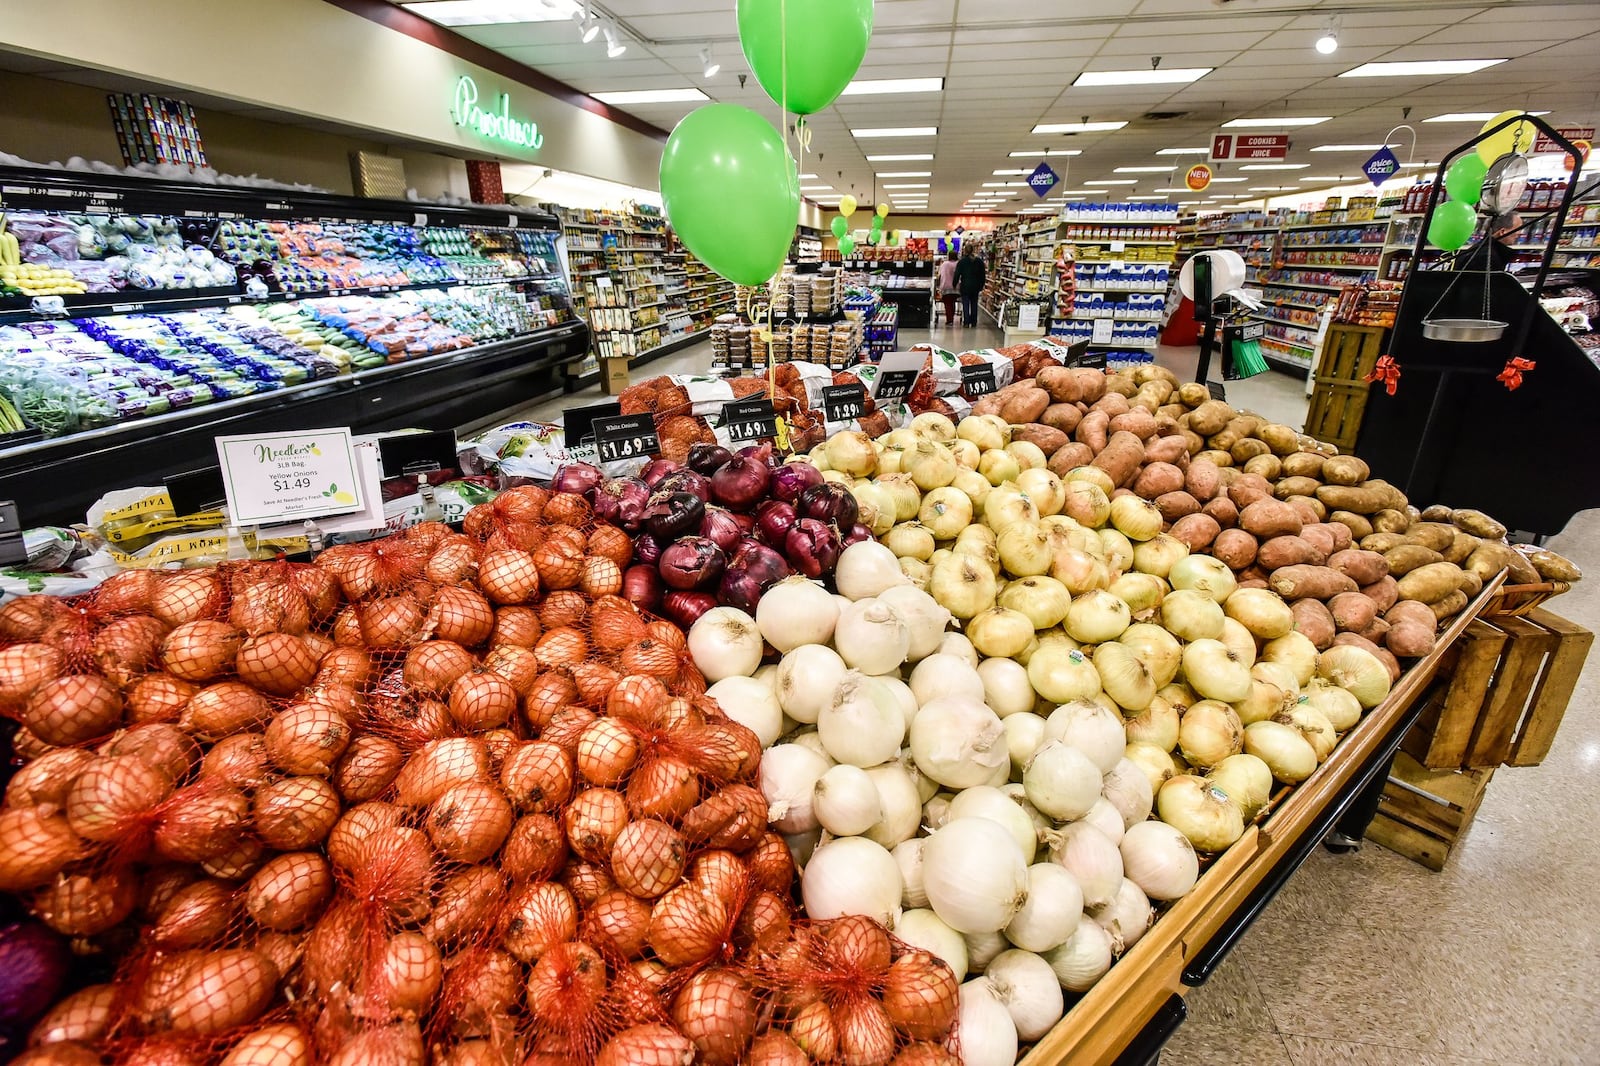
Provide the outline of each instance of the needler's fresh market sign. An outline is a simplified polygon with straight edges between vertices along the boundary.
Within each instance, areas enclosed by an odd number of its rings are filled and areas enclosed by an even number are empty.
[[[508,93],[500,93],[489,110],[479,106],[480,94],[474,79],[468,75],[461,75],[456,84],[451,113],[456,125],[470,128],[486,139],[503,142],[514,146],[536,150],[542,147],[544,139],[535,122],[518,119],[510,115],[510,98]]]

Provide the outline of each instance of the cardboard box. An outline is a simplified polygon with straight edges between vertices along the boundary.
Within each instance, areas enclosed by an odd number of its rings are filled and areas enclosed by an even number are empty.
[[[604,395],[617,395],[629,386],[629,358],[619,356],[617,357],[604,357],[600,359],[601,387]]]

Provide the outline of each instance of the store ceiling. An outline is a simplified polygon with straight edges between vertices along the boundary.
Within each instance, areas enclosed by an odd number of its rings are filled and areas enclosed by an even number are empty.
[[[1434,115],[1525,107],[1549,111],[1553,125],[1596,125],[1600,115],[1600,5],[1593,0],[1503,0],[1468,4],[1422,0],[876,0],[874,37],[858,79],[944,78],[942,92],[846,97],[812,119],[813,141],[800,170],[865,202],[889,199],[883,183],[929,183],[931,211],[954,214],[987,183],[1025,180],[993,171],[1032,169],[1048,150],[1079,149],[1082,155],[1048,160],[1064,179],[1050,199],[1072,196],[1091,181],[1132,180],[1137,184],[1100,186],[1113,197],[1168,195],[1173,202],[1198,198],[1188,193],[1165,193],[1200,156],[1157,156],[1159,148],[1204,146],[1222,123],[1238,117],[1330,116],[1326,122],[1303,128],[1258,130],[1292,133],[1291,170],[1241,172],[1227,165],[1220,175],[1248,180],[1214,185],[1207,195],[1261,196],[1250,187],[1333,185],[1299,178],[1359,179],[1366,152],[1311,152],[1321,144],[1379,144],[1407,106],[1418,133],[1414,162],[1433,160],[1477,131],[1472,123],[1423,123]],[[700,87],[713,100],[745,104],[777,119],[777,110],[748,73],[738,43],[732,0],[601,0],[594,13],[614,19],[627,51],[609,60],[604,36],[585,46],[572,19],[455,27],[455,31],[586,92]],[[1337,75],[1370,61],[1506,59],[1480,72],[1449,77],[1341,78]],[[1213,67],[1212,72],[1190,84],[1076,88],[1071,83],[1084,71],[1147,70],[1158,55],[1163,67]],[[1116,132],[1035,136],[1035,124],[1081,121],[1127,121]],[[697,103],[625,105],[639,117],[668,130]],[[857,139],[852,128],[936,126],[935,136]],[[1336,18],[1338,51],[1322,56],[1313,46]],[[868,162],[867,155],[928,153],[933,161]],[[702,76],[701,50],[708,47],[723,69],[710,80]],[[1019,186],[1002,212],[1038,202],[1031,190]],[[1176,165],[1172,173],[1114,173],[1117,166]],[[923,171],[932,176],[876,179],[888,171]],[[1403,163],[1409,159],[1403,132],[1392,140]]]

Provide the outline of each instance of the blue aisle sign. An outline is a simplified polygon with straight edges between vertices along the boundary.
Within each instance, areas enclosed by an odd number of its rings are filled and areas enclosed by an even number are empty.
[[[1048,194],[1055,184],[1060,180],[1058,176],[1047,163],[1041,162],[1028,178],[1028,183],[1038,197],[1042,198]]]
[[[1389,178],[1398,172],[1399,162],[1397,158],[1389,148],[1383,146],[1367,160],[1363,167],[1363,171],[1375,186],[1380,186]]]

